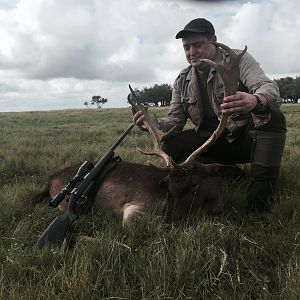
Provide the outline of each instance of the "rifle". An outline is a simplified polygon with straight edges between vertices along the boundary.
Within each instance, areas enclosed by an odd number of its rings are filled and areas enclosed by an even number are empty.
[[[51,202],[51,206],[57,206],[68,193],[70,196],[68,206],[66,210],[63,214],[56,217],[38,239],[36,245],[37,249],[42,249],[46,245],[53,245],[58,246],[62,244],[70,226],[78,217],[77,213],[75,211],[76,206],[78,201],[89,186],[101,172],[106,165],[114,158],[114,151],[133,128],[135,124],[133,122],[109,149],[104,155],[94,166],[91,162],[84,162],[78,170],[75,176],[68,184]],[[74,187],[78,181],[82,182],[76,187]],[[69,193],[69,191],[72,187],[74,189]]]

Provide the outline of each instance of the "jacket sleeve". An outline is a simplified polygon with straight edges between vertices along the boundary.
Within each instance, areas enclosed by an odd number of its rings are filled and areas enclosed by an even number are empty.
[[[172,91],[172,99],[171,99],[169,111],[166,117],[160,118],[158,119],[158,123],[161,130],[166,131],[167,131],[176,126],[175,133],[180,132],[182,131],[187,121],[187,116],[184,110],[181,100],[182,97],[179,85],[179,80],[180,76],[178,76],[178,77],[175,81]]]
[[[263,94],[266,98],[268,102],[269,107],[275,106],[278,107],[282,104],[282,100],[280,97],[278,85],[273,81],[266,76],[264,72],[260,67],[259,63],[248,53],[245,53],[241,60],[240,67],[240,78],[243,83],[248,89],[251,94],[257,93],[259,94]]]

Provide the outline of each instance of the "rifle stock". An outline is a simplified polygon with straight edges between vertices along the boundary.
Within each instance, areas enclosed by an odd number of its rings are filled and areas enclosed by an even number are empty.
[[[128,134],[134,126],[136,124],[132,123],[118,139],[109,149],[104,155],[94,166],[90,171],[83,179],[81,183],[71,191],[67,209],[64,214],[57,216],[50,224],[47,228],[40,236],[37,241],[36,245],[37,249],[42,249],[44,246],[49,245],[58,246],[62,244],[71,224],[79,217],[75,211],[77,202],[83,194],[86,189],[101,171],[105,166],[114,156],[114,151],[117,147]]]
[[[64,213],[64,214],[57,216],[50,224],[47,228],[42,234],[39,238],[36,245],[37,249],[41,249],[48,244],[50,244],[54,246],[58,246],[62,244],[64,240],[66,234],[72,222],[72,220],[69,215],[68,213]]]

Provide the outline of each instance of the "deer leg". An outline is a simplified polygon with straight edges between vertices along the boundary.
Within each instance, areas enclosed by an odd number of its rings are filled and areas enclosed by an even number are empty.
[[[123,226],[130,225],[140,216],[144,214],[144,208],[143,204],[136,202],[132,201],[134,202],[126,203],[123,207],[123,215],[122,222]]]

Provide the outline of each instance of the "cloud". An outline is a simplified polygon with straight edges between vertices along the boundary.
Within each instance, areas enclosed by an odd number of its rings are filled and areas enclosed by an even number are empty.
[[[13,40],[6,47],[10,46],[9,55],[4,55],[9,51],[4,49],[0,58],[0,66],[4,69],[16,69],[20,72],[20,76],[30,79],[48,79],[60,77],[66,78],[116,80],[116,81],[141,80],[147,81],[154,78],[152,66],[140,63],[149,58],[154,59],[160,54],[158,47],[164,48],[164,42],[168,37],[168,30],[161,30],[163,15],[160,7],[151,6],[150,2],[128,1],[124,0],[119,4],[102,1],[72,2],[72,6],[68,1],[45,1],[37,3],[40,8],[29,12],[24,1],[20,2],[12,16],[15,23],[15,30],[11,33]],[[151,14],[145,13],[147,9],[152,9]],[[31,1],[31,5],[36,5],[37,1]],[[155,22],[154,15],[159,21]],[[165,29],[167,24],[163,24]]]
[[[0,0],[0,6],[1,10],[9,10],[15,8],[18,1],[19,0]]]
[[[225,30],[223,30],[223,37],[231,44],[241,48],[244,43],[248,45],[249,52],[251,52],[262,65],[265,71],[270,74],[277,75],[275,74],[294,73],[299,74],[300,70],[300,57],[299,53],[300,43],[299,35],[300,29],[300,17],[299,13],[300,3],[297,1],[287,1],[283,4],[281,1],[264,1],[260,3],[245,3],[236,14],[232,17]]]
[[[300,4],[297,0],[283,2],[279,0],[233,1],[196,1],[138,0],[104,1],[88,0],[84,1],[52,0],[30,0],[8,1],[0,0],[0,109],[13,110],[27,110],[83,107],[82,103],[94,95],[100,95],[109,99],[107,106],[124,106],[124,100],[128,92],[128,82],[135,87],[149,86],[158,83],[172,83],[179,72],[186,64],[180,40],[175,40],[175,34],[190,20],[197,17],[205,17],[212,21],[215,26],[219,41],[237,48],[243,48],[247,43],[249,51],[260,63],[268,75],[274,78],[280,74],[300,74],[299,45],[300,20],[298,15]]]

